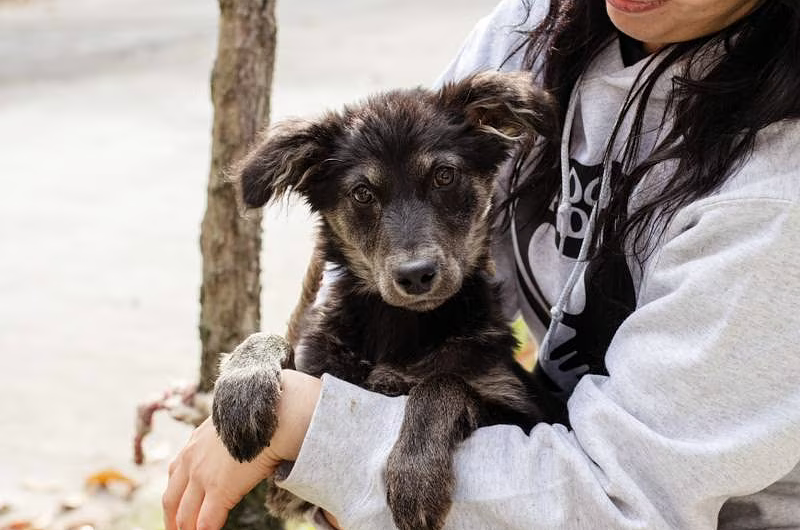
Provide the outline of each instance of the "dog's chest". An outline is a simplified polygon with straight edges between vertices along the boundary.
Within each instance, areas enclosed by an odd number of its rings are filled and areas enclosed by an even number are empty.
[[[368,363],[373,367],[380,365],[390,366],[399,373],[411,371],[421,364],[444,371],[457,372],[467,364],[471,364],[469,359],[453,359],[444,354],[447,344],[474,334],[489,327],[489,313],[464,302],[464,297],[458,295],[433,311],[421,313],[389,305],[377,296],[353,296],[344,298],[322,325],[327,327],[326,333],[338,335],[347,350],[352,351],[360,361]]]
[[[396,308],[380,302],[360,306],[360,314],[355,315],[357,322],[342,334],[346,343],[360,358],[373,364],[386,364],[405,366],[413,363],[421,357],[430,355],[438,349],[448,333],[441,327],[437,327],[433,316]],[[450,330],[450,334],[454,334],[457,330]]]
[[[486,373],[512,353],[507,334],[499,333],[497,305],[492,297],[494,291],[480,278],[468,278],[459,293],[432,311],[418,312],[389,305],[379,295],[359,293],[346,278],[334,285],[324,304],[318,307],[295,355],[297,368],[317,376],[328,373],[357,385],[375,388],[371,384],[378,376],[383,383],[378,390],[387,393],[402,392],[416,381],[435,373],[471,374]]]

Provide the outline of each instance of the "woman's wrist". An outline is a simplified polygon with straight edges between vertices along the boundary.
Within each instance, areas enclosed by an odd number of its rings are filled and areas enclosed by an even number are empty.
[[[298,455],[312,418],[321,390],[321,379],[293,370],[284,369],[281,374],[281,380],[282,392],[277,411],[278,421],[278,427],[270,443],[270,447],[275,455],[284,461],[295,461]]]

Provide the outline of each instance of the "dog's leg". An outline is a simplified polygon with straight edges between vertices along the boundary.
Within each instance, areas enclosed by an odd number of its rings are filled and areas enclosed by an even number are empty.
[[[290,492],[277,486],[271,477],[267,482],[265,505],[267,509],[272,515],[281,519],[298,521],[302,520],[306,513],[313,508],[312,504],[296,496]]]
[[[223,358],[219,377],[215,385],[212,409],[212,419],[221,439],[232,456],[240,461],[251,461],[267,446],[277,425],[276,410],[281,391],[280,378],[282,364],[290,354],[288,343],[280,336],[257,333],[250,336],[231,353]]]
[[[405,415],[398,440],[390,453],[387,465],[387,497],[395,523],[401,530],[436,530],[443,526],[451,505],[454,480],[452,469],[452,455],[456,445],[476,430],[480,420],[480,408],[478,396],[460,377],[448,373],[429,377],[410,391]]]

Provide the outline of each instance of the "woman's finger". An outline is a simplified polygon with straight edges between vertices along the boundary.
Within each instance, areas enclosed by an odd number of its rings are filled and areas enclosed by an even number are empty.
[[[205,495],[205,491],[201,483],[190,479],[181,500],[177,511],[176,520],[178,530],[195,530],[197,526],[197,520]]]
[[[177,530],[176,517],[177,512],[180,502],[188,483],[188,473],[185,465],[182,465],[177,458],[171,465],[171,470],[166,489],[162,497],[162,502],[165,530]]]
[[[206,496],[198,515],[196,529],[199,530],[220,530],[226,521],[230,508],[222,505],[217,497]]]

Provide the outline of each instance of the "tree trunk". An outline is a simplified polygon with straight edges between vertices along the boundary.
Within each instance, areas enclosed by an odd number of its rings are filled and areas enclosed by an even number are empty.
[[[229,352],[248,335],[258,330],[259,326],[261,215],[257,210],[242,216],[238,205],[236,185],[229,181],[226,171],[245,154],[269,119],[269,99],[273,68],[276,30],[274,18],[274,0],[220,0],[220,16],[217,58],[212,71],[211,88],[214,111],[212,155],[207,207],[201,229],[201,250],[203,258],[203,275],[200,299],[201,305],[200,328],[202,351],[200,391],[210,391],[217,376],[218,355],[222,352]]]
[[[259,132],[268,122],[276,37],[276,27],[274,15],[275,0],[219,0],[220,13],[217,57],[212,71],[211,89],[214,111],[212,155],[207,197],[207,208],[202,222],[200,243],[203,262],[203,274],[200,298],[201,309],[199,329],[202,346],[199,391],[210,391],[217,377],[220,352],[231,352],[237,344],[260,327],[260,287],[261,211],[253,211],[243,216],[240,210],[236,187],[228,178],[227,171],[254,143]],[[231,513],[225,528],[262,530],[282,528],[282,524],[268,516],[263,506],[264,494],[256,490],[247,496]]]

